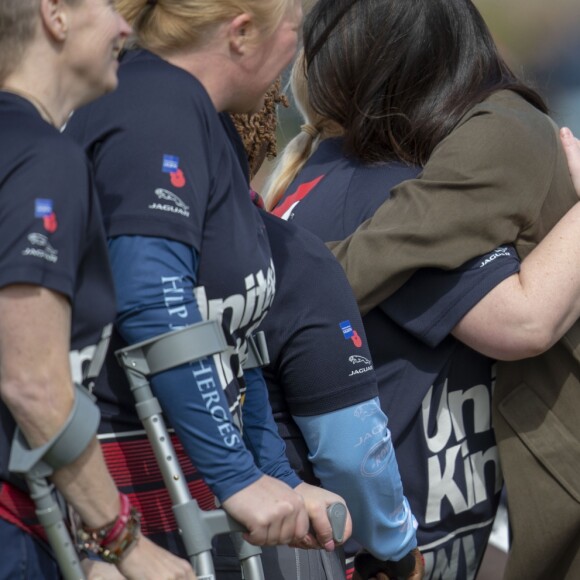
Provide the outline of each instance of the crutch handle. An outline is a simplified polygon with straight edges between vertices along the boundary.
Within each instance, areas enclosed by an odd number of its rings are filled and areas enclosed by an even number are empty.
[[[338,543],[342,543],[344,539],[347,515],[347,510],[345,505],[339,501],[328,506],[327,511],[327,515],[331,525],[333,536],[333,540]]]

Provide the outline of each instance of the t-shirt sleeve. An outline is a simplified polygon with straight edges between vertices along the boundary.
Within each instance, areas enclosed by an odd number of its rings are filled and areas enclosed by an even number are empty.
[[[531,228],[541,209],[547,194],[553,174],[557,148],[555,131],[550,121],[538,112],[531,113],[529,106],[518,109],[489,105],[470,117],[437,146],[421,175],[394,188],[391,197],[350,238],[331,246],[346,272],[362,312],[367,312],[398,289],[417,269],[428,267],[452,269],[503,244],[512,242]]]
[[[485,295],[506,278],[518,272],[520,263],[515,249],[510,245],[500,247],[492,252],[468,261],[458,269],[450,271],[429,268],[418,271],[397,291],[378,306],[393,320],[406,330],[429,346],[434,347],[447,337],[467,312],[477,304]]]
[[[176,88],[168,93],[164,86],[153,86],[152,81],[144,74],[144,79],[127,77],[128,87],[80,110],[73,115],[66,128],[67,133],[82,143],[94,164],[107,232],[110,237],[121,235],[147,235],[167,238],[190,245],[200,251],[204,221],[209,211],[213,191],[222,191],[218,182],[231,174],[222,127],[206,94],[193,78],[175,77]],[[111,115],[111,109],[123,109],[123,115]]]
[[[270,226],[268,230],[278,281],[277,294],[270,312],[263,323],[272,360],[268,373],[283,392],[285,401],[292,415],[305,416],[325,413],[349,406],[374,397],[377,392],[376,379],[362,321],[351,290],[340,266],[318,238],[301,228],[297,228],[272,216],[266,216],[265,221],[277,220],[283,228],[293,228],[300,233],[290,243],[282,244],[288,251],[280,252],[280,243]]]
[[[90,176],[87,163],[81,151],[67,139],[55,133],[53,138],[41,137],[27,156],[2,185],[3,201],[0,211],[0,229],[2,236],[0,247],[0,286],[18,283],[35,284],[59,292],[72,299],[74,291],[83,237],[88,219]]]

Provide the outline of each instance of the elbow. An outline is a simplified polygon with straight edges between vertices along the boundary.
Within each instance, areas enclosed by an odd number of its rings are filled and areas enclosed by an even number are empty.
[[[12,414],[19,414],[30,406],[35,406],[36,393],[36,389],[30,389],[29,382],[16,379],[8,379],[1,380],[0,393],[1,398]]]
[[[520,332],[508,339],[508,342],[494,354],[494,358],[504,361],[512,361],[530,358],[540,355],[550,349],[557,341],[559,337],[553,329],[545,325],[535,325],[527,327],[523,327]]]
[[[55,388],[62,389],[62,385],[57,385],[51,380],[43,380],[18,377],[1,380],[0,396],[16,422],[22,426],[33,424],[51,423],[55,418],[58,423],[67,416],[67,412],[73,404],[74,396],[72,389],[66,395],[63,391],[57,392]]]

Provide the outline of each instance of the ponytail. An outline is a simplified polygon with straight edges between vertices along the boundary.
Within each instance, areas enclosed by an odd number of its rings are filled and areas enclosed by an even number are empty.
[[[300,133],[289,142],[276,162],[273,170],[261,192],[267,208],[269,212],[276,206],[292,182],[316,150],[323,139],[342,134],[342,129],[334,122],[315,113],[309,102],[304,63],[304,54],[302,50],[298,54],[292,69],[290,82],[294,100],[297,108],[304,120]]]

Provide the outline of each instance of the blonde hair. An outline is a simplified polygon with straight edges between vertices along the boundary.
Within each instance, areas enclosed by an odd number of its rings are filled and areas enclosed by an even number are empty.
[[[115,0],[118,11],[133,28],[135,43],[154,52],[165,53],[192,47],[202,46],[217,25],[228,21],[243,13],[249,13],[254,17],[256,24],[262,35],[267,36],[273,33],[282,21],[293,0],[154,0]]]
[[[303,49],[298,54],[291,71],[290,84],[295,105],[304,121],[300,131],[284,148],[262,190],[262,195],[265,201],[266,208],[270,211],[275,207],[292,182],[318,147],[319,143],[325,138],[342,135],[342,127],[333,121],[324,118],[314,111],[309,102],[307,82],[305,73],[304,56]]]

